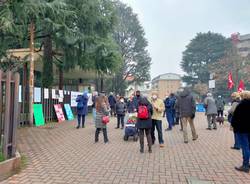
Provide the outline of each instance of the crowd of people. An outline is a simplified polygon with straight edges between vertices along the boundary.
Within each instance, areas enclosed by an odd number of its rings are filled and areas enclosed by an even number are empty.
[[[125,119],[126,113],[137,113],[136,128],[139,136],[140,148],[140,152],[144,154],[144,134],[146,135],[148,148],[148,152],[152,154],[152,145],[155,144],[157,130],[158,140],[160,148],[164,148],[163,127],[162,116],[165,117],[169,127],[164,131],[171,131],[176,124],[180,124],[183,134],[184,144],[189,142],[187,127],[188,123],[191,129],[192,139],[194,141],[198,139],[198,134],[197,134],[194,122],[196,110],[196,102],[189,89],[185,88],[176,94],[171,94],[164,99],[160,99],[157,92],[153,92],[149,98],[141,95],[140,91],[137,91],[128,98],[110,93],[108,97],[105,93],[100,93],[94,92],[92,98],[93,104],[92,108],[94,121],[96,129],[95,136],[95,142],[99,142],[99,135],[102,130],[105,144],[109,142],[107,128],[107,124],[109,121],[109,116],[113,116],[117,118],[117,124],[116,129],[124,129]],[[231,130],[233,130],[235,143],[231,148],[237,150],[242,149],[243,163],[241,167],[235,167],[236,170],[245,172],[249,172],[250,142],[250,117],[248,114],[250,107],[250,91],[244,91],[240,93],[234,93],[231,95],[232,101],[232,105],[228,112],[228,122],[231,123]],[[224,123],[224,118],[225,102],[221,95],[214,99],[212,93],[208,93],[204,101],[205,114],[207,117],[207,121],[208,125],[207,130],[217,130],[217,123],[222,124]],[[76,128],[80,128],[82,121],[82,127],[84,128],[85,119],[88,109],[87,105],[88,97],[86,93],[77,97],[77,104],[78,124]]]

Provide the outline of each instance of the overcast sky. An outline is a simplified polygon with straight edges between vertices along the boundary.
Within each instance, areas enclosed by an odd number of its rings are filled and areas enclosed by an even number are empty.
[[[148,49],[152,58],[151,77],[153,78],[160,74],[171,72],[182,74],[184,74],[180,67],[180,63],[182,58],[182,53],[185,49],[185,47],[189,42],[199,32],[206,32],[210,31],[220,33],[226,37],[230,37],[231,33],[238,32],[242,34],[246,34],[250,33],[250,0],[121,0],[128,4],[133,8],[134,12],[138,14],[141,23],[145,30],[147,39],[149,43]]]

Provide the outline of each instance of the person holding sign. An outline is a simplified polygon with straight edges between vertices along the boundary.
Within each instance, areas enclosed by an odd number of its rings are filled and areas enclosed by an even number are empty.
[[[83,92],[85,93],[82,95],[78,95],[76,100],[77,104],[77,112],[78,120],[78,124],[76,128],[79,129],[81,124],[81,119],[82,121],[82,128],[86,127],[85,126],[85,117],[88,112],[88,107],[87,105],[88,101],[88,97],[87,92]]]

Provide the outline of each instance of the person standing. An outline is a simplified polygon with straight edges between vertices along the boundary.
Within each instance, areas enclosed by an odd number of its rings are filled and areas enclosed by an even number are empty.
[[[178,110],[180,114],[181,122],[183,126],[183,131],[184,143],[188,143],[188,138],[187,127],[188,122],[191,128],[193,140],[194,141],[198,139],[198,134],[197,136],[196,130],[194,125],[194,121],[196,109],[196,104],[194,98],[191,94],[189,90],[190,89],[185,88],[183,92],[180,92],[180,94],[178,97],[176,107]]]
[[[208,128],[206,129],[211,130],[212,130],[212,125],[214,130],[218,129],[217,128],[216,121],[217,109],[214,98],[213,97],[211,93],[208,93],[207,96],[204,101],[204,104],[206,111],[207,120],[208,124]]]
[[[236,108],[240,102],[240,94],[238,92],[234,92],[234,94],[233,92],[231,96],[232,100],[232,105],[230,109],[228,111],[228,119],[229,123],[232,123],[232,119],[234,112]],[[234,135],[234,142],[235,142],[233,147],[231,147],[231,149],[240,150],[240,144],[237,132],[233,131]],[[234,130],[233,129],[231,124],[230,128],[231,127],[230,129]]]
[[[77,114],[78,124],[76,128],[79,129],[81,125],[81,119],[82,121],[82,128],[85,128],[85,117],[88,112],[88,105],[87,107],[88,100],[88,96],[87,92],[83,92],[85,93],[82,95],[78,95],[76,100],[77,104]]]
[[[111,115],[112,117],[114,113],[115,116],[115,111],[116,99],[113,94],[112,92],[111,92],[108,98],[108,101],[110,106],[111,112],[110,110]]]
[[[236,170],[244,172],[249,173],[250,165],[249,167],[250,149],[250,123],[249,125],[250,120],[250,116],[249,112],[250,106],[250,91],[244,91],[240,93],[240,95],[242,100],[238,105],[236,108],[232,117],[232,122],[231,124],[235,133],[237,133],[242,151],[243,161],[242,166],[238,167],[235,167]]]
[[[174,107],[175,105],[175,101],[176,101],[174,97],[174,94],[171,93],[169,97],[166,98],[164,102],[165,106],[165,108],[167,119],[168,125],[169,125],[167,129],[165,130],[167,131],[171,131],[174,125],[175,119],[174,121],[175,113],[174,115],[175,111]]]
[[[217,112],[218,112],[217,115],[219,117],[223,117],[224,115],[224,109],[225,103],[223,99],[222,100],[222,96],[218,96],[218,99],[216,100]]]
[[[95,124],[96,114],[96,110],[95,105],[96,99],[98,95],[98,92],[96,91],[94,91],[92,95],[92,111],[93,121]]]
[[[117,102],[115,107],[116,111],[117,119],[117,125],[116,129],[119,129],[120,127],[120,123],[121,125],[121,129],[125,128],[124,127],[124,119],[126,111],[126,105],[123,97],[120,97],[119,101]]]
[[[152,106],[148,100],[144,97],[143,97],[138,101],[137,118],[136,126],[139,130],[140,149],[141,154],[142,153],[144,153],[144,134],[145,132],[148,144],[148,149],[149,153],[152,153],[152,141],[151,136],[152,120],[151,115],[152,117],[153,111]]]
[[[106,101],[108,101],[104,95],[100,95],[100,96],[96,98],[96,119],[95,124],[96,128],[95,137],[95,142],[98,142],[99,140],[99,134],[101,130],[103,133],[104,139],[104,143],[108,143],[109,139],[108,141],[107,129],[107,125],[103,123],[103,117],[109,115],[108,102]]]
[[[131,95],[127,102],[127,109],[128,113],[134,113],[135,112],[135,108],[136,108],[133,102],[134,96],[135,95]]]
[[[135,97],[133,99],[133,103],[135,110],[134,111],[136,112],[138,108],[139,104],[139,100],[140,101],[142,97],[141,98],[141,94],[139,90],[137,90],[136,93]]]
[[[155,128],[157,129],[158,135],[158,139],[160,146],[160,147],[164,147],[163,133],[162,130],[162,119],[161,121],[162,114],[164,110],[164,105],[163,101],[159,98],[157,93],[155,92],[152,93],[151,103],[153,108],[152,123],[151,135],[152,139],[152,144],[154,144],[156,138],[155,137]]]

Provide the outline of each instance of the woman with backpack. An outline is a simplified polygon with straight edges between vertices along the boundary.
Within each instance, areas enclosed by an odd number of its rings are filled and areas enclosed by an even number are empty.
[[[104,143],[108,143],[109,139],[108,141],[107,130],[107,126],[105,122],[103,121],[105,117],[108,117],[109,113],[109,109],[108,102],[107,98],[103,95],[102,95],[96,98],[96,119],[95,124],[96,128],[95,137],[95,142],[98,142],[99,140],[99,134],[101,130],[102,130],[104,138]]]
[[[86,127],[85,126],[85,117],[88,112],[88,107],[87,105],[88,101],[88,97],[87,92],[83,92],[85,93],[82,95],[78,95],[76,100],[77,104],[77,112],[78,124],[76,128],[79,129],[81,124],[81,119],[82,121],[82,128]]]
[[[151,133],[152,123],[152,119],[151,117],[153,113],[153,109],[152,106],[148,100],[144,97],[141,97],[138,103],[137,116],[137,121],[136,126],[139,130],[140,148],[140,152],[143,153],[144,153],[144,132],[145,132],[147,139],[148,145],[148,149],[149,153],[152,153],[152,142]]]

